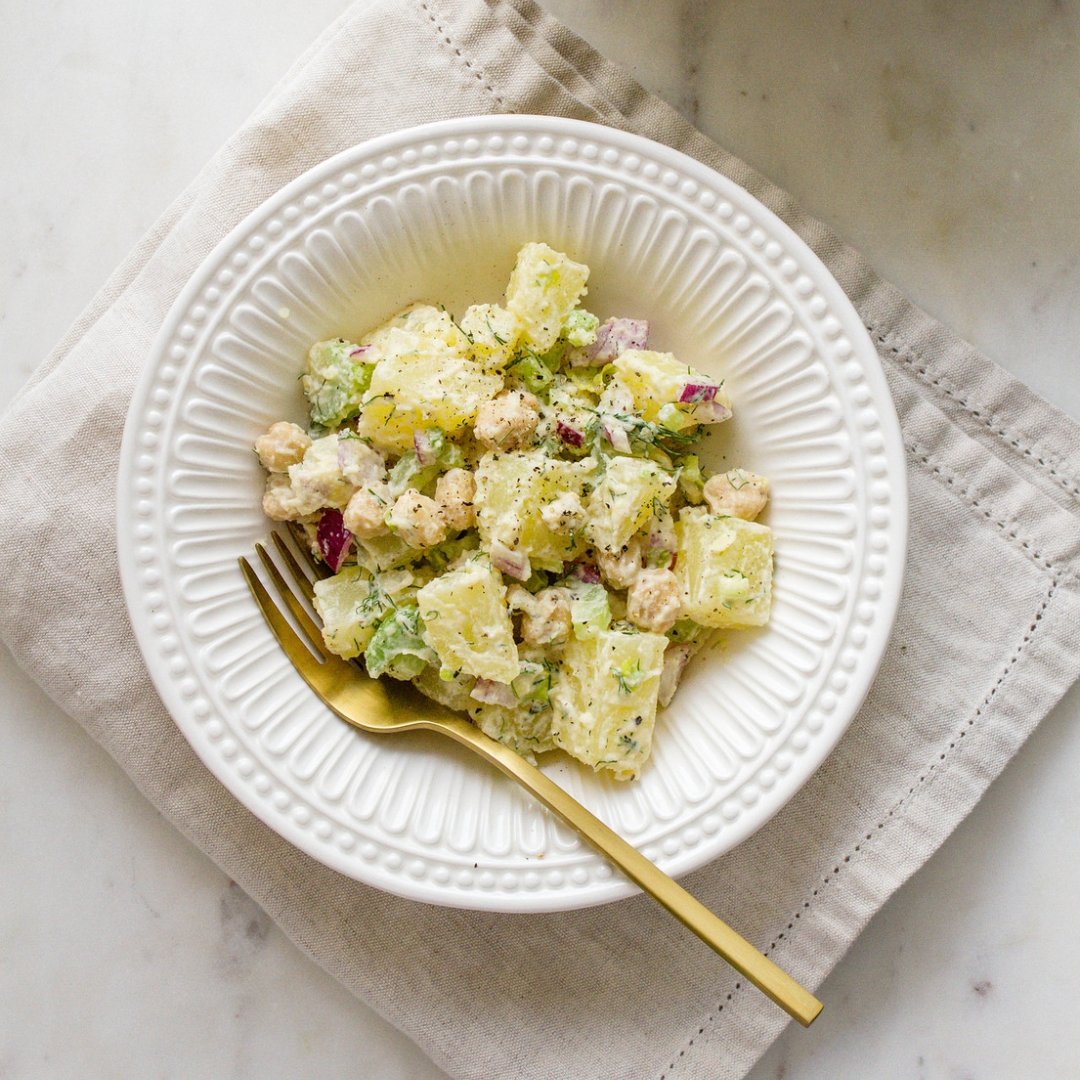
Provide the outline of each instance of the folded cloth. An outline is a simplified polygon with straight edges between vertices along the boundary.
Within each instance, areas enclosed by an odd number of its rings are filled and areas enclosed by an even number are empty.
[[[149,233],[27,385],[0,422],[0,495],[10,536],[0,555],[0,632],[26,670],[113,755],[153,804],[251,894],[303,950],[460,1078],[741,1077],[780,1030],[786,1018],[653,903],[641,896],[606,907],[547,916],[478,915],[405,901],[345,879],[292,848],[233,799],[195,757],[153,691],[126,616],[114,555],[116,464],[127,405],[158,328],[184,282],[227,231],[263,199],[320,160],[372,136],[420,122],[493,111],[560,114],[626,128],[682,150],[744,186],[796,229],[826,263],[857,306],[883,361],[901,421],[910,477],[911,534],[905,593],[892,641],[871,694],[837,749],[782,813],[736,850],[688,877],[688,887],[808,986],[817,986],[881,903],[942,843],[1077,674],[1080,657],[1080,594],[1076,577],[1080,522],[1080,430],[1071,422],[913,306],[777,188],[715,145],[528,0],[381,0],[352,8],[331,27]],[[49,552],[48,574],[25,553]]]

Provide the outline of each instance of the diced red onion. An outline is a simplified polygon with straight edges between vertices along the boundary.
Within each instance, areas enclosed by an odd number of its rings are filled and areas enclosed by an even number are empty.
[[[585,584],[597,584],[601,583],[601,575],[596,565],[588,562],[580,562],[573,564],[572,575]]]
[[[604,425],[603,431],[605,436],[615,451],[628,454],[631,452],[631,448],[628,435],[624,427],[616,422]]]
[[[690,403],[695,404],[713,401],[719,388],[717,384],[688,382],[684,387],[679,398],[680,403]]]
[[[526,581],[531,576],[532,570],[528,557],[507,547],[496,540],[490,546],[490,556],[492,564],[495,568],[519,581]]]
[[[436,460],[436,454],[429,437],[426,431],[420,430],[414,432],[413,443],[418,462],[422,465],[428,465],[432,463]]]
[[[717,401],[704,401],[693,405],[692,414],[694,419],[701,423],[718,423],[729,419],[732,415],[731,409]]]
[[[344,525],[342,513],[336,509],[326,509],[320,517],[317,529],[317,541],[322,558],[335,573],[340,569],[349,552],[353,539],[351,532]]]
[[[598,363],[607,363],[626,350],[647,348],[650,324],[645,320],[622,318],[613,318],[604,323],[599,329],[597,340],[594,344],[593,359]]]
[[[351,359],[366,354],[369,350],[370,346],[358,346],[350,351],[348,355]]]
[[[477,678],[474,686],[470,693],[471,697],[479,702],[511,708],[516,707],[517,699],[510,685],[482,678]]]
[[[693,651],[693,646],[689,644],[678,644],[670,643],[665,650],[658,690],[658,702],[662,708],[667,706],[673,697]]]
[[[578,366],[601,366],[612,361],[617,356],[628,349],[643,349],[648,346],[649,324],[646,320],[623,318],[613,318],[606,321],[598,328],[596,341],[583,349],[573,350],[569,355],[571,364]]]
[[[579,448],[584,444],[584,434],[565,422],[559,420],[556,424],[556,432],[561,440],[568,445]]]

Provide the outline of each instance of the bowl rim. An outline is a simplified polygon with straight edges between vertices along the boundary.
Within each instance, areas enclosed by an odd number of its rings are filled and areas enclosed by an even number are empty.
[[[180,723],[187,707],[165,662],[147,644],[151,631],[136,570],[136,543],[133,532],[134,472],[138,419],[147,406],[157,370],[185,312],[208,283],[212,270],[247,234],[304,191],[334,175],[355,158],[374,159],[424,139],[473,138],[486,135],[548,134],[558,138],[594,139],[631,153],[644,153],[712,189],[737,206],[751,206],[756,214],[766,214],[787,249],[821,270],[813,283],[833,310],[848,315],[844,329],[872,387],[892,480],[889,534],[893,559],[882,578],[882,589],[864,652],[868,658],[852,674],[851,706],[842,723],[836,722],[828,738],[817,737],[788,775],[797,779],[777,786],[784,798],[763,798],[726,831],[723,850],[704,843],[664,861],[664,870],[678,878],[725,855],[758,831],[796,795],[834,749],[861,708],[883,660],[902,595],[908,536],[907,471],[899,422],[879,355],[854,305],[825,264],[804,239],[774,211],[733,180],[683,152],[633,132],[581,120],[542,115],[494,114],[441,120],[385,133],[344,149],[299,174],[243,216],[201,260],[172,303],[150,349],[129,405],[122,439],[117,484],[117,549],[122,589],[136,639],[154,685],[169,714],[202,762],[237,800],[283,838],[318,861],[362,883],[415,900],[462,909],[517,913],[539,913],[572,910],[608,903],[638,894],[639,888],[619,876],[560,893],[554,900],[549,892],[445,892],[430,883],[394,878],[392,883],[356,875],[356,862],[295,826],[284,813],[271,821],[259,803],[245,797],[231,770],[216,756],[205,754],[190,729],[198,726]]]

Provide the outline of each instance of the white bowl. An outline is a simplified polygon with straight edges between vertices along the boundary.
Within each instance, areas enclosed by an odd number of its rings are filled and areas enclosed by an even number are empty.
[[[768,628],[728,635],[724,648],[696,659],[672,706],[658,720],[652,760],[638,782],[619,785],[559,755],[543,765],[565,788],[670,873],[680,876],[734,847],[778,811],[829,753],[857,711],[882,655],[899,597],[906,540],[905,469],[898,425],[877,355],[851,303],[818,259],[789,228],[738,186],[670,148],[609,128],[550,117],[491,116],[445,122],[397,133],[348,150],[301,176],[255,211],[220,244],[183,290],[165,323],[131,407],[122,449],[118,527],[122,576],[133,625],[159,693],[201,759],[248,808],[297,847],[346,875],[401,895],[452,906],[518,912],[553,911],[607,902],[637,891],[515,785],[453,744],[432,736],[369,737],[345,726],[318,703],[279,651],[246,592],[235,562],[269,531],[260,508],[261,472],[250,446],[274,419],[305,417],[297,380],[308,345],[319,338],[359,335],[410,301],[428,299],[459,313],[469,302],[498,300],[521,243],[542,239],[592,268],[587,306],[598,314],[649,318],[654,345],[728,381],[736,416],[708,439],[707,464],[743,465],[771,477],[774,497],[766,518],[776,536],[775,603]]]

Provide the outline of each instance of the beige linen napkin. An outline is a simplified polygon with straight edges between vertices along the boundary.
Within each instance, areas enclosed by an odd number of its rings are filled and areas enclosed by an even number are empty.
[[[854,300],[879,350],[902,423],[909,468],[911,537],[905,594],[892,641],[869,699],[835,752],[786,809],[739,849],[687,878],[688,887],[809,986],[817,986],[882,902],[940,845],[1078,673],[1080,658],[1080,595],[1076,575],[1080,528],[1080,433],[1075,425],[910,304],[777,188],[716,146],[527,0],[386,0],[353,8],[331,27],[146,237],[15,401],[0,425],[0,496],[9,533],[0,561],[0,631],[22,666],[115,757],[149,799],[260,903],[302,949],[427,1050],[451,1075],[476,1078],[739,1077],[784,1025],[784,1016],[643,896],[598,909],[539,917],[465,913],[396,899],[341,877],[292,848],[236,802],[198,761],[155,696],[127,621],[113,554],[116,462],[127,405],[157,330],[185,280],[232,225],[287,181],[335,152],[388,130],[446,117],[495,111],[561,114],[623,127],[683,150],[746,187],[803,235]],[[27,552],[49,552],[45,575]],[[79,506],[79,529],[71,529],[71,505]]]

